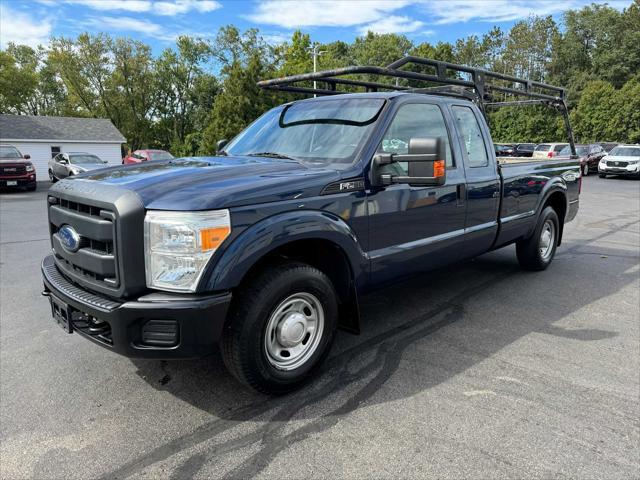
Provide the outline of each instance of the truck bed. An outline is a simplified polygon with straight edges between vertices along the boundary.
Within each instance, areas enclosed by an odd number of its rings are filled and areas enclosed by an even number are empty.
[[[563,159],[535,160],[528,158],[500,157],[498,161],[498,168],[503,183],[499,218],[500,232],[496,245],[500,246],[528,233],[536,225],[530,218],[536,215],[540,206],[540,200],[545,197],[547,190],[559,185],[561,189],[566,191],[567,199],[565,222],[572,221],[577,211],[581,178],[578,160]]]

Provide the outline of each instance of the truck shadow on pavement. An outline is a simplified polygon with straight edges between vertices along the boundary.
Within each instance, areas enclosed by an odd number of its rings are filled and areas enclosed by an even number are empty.
[[[224,476],[235,478],[246,478],[262,472],[280,452],[294,444],[333,427],[346,415],[361,407],[410,397],[440,384],[494,355],[502,349],[530,334],[548,335],[579,342],[598,341],[616,336],[615,325],[609,330],[563,327],[560,321],[589,304],[610,295],[637,280],[640,259],[633,249],[625,250],[604,247],[596,241],[640,223],[625,219],[625,223],[581,243],[566,244],[560,247],[553,265],[546,272],[534,273],[520,271],[512,248],[494,252],[456,266],[417,277],[362,299],[362,336],[355,336],[339,332],[330,357],[312,382],[300,391],[281,397],[269,397],[244,389],[225,370],[219,356],[195,361],[171,362],[133,360],[139,375],[155,388],[166,391],[213,416],[211,421],[105,474],[104,478],[122,478],[139,472],[182,451],[187,457],[172,474],[172,478],[190,478],[225,454],[247,447],[247,456]],[[234,435],[231,429],[249,421],[255,428]],[[601,283],[594,282],[593,271],[600,271]]]

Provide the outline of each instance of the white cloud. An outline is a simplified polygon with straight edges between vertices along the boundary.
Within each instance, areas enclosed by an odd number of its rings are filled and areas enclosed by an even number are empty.
[[[5,48],[10,41],[17,44],[25,44],[34,47],[40,44],[47,45],[53,28],[51,19],[47,18],[35,19],[29,15],[15,10],[8,7],[5,2],[0,2],[0,47]]]
[[[321,0],[317,1],[305,0],[298,0],[294,2],[286,0],[266,0],[259,4],[256,10],[246,17],[252,21],[261,24],[275,25],[286,28],[294,28],[318,26],[333,27],[343,27],[360,25],[377,21],[385,17],[392,12],[402,8],[411,3],[410,0],[362,0],[358,1],[340,0]]]
[[[420,2],[427,13],[433,16],[437,24],[445,24],[462,23],[471,21],[494,22],[503,22],[523,19],[531,15],[537,15],[541,16],[557,14],[569,9],[578,8],[589,3],[582,0],[567,1],[563,2],[555,0],[539,0],[535,1],[527,0],[461,0],[433,1],[421,0]]]
[[[396,33],[401,34],[409,33],[417,31],[425,25],[423,21],[414,20],[405,16],[396,16],[392,15],[380,19],[369,24],[361,26],[358,31],[362,34],[365,34],[369,31],[380,34]]]
[[[83,20],[83,27],[90,26],[99,31],[113,31],[129,33],[133,32],[137,35],[153,38],[167,42],[172,42],[182,35],[188,35],[192,37],[204,38],[208,38],[213,35],[209,32],[199,32],[192,29],[187,30],[183,29],[169,28],[165,25],[162,25],[146,19],[123,16],[97,16]]]
[[[65,0],[65,3],[74,4],[80,4],[95,10],[107,11],[116,10],[134,12],[147,12],[151,10],[152,2],[147,0]]]
[[[260,35],[265,42],[269,44],[274,46],[282,44],[288,42],[291,38],[291,34],[287,35],[282,33],[272,33],[274,34],[266,33],[261,33]]]
[[[153,4],[153,13],[160,15],[174,16],[187,13],[192,10],[201,13],[206,13],[221,8],[222,6],[219,2],[211,0],[178,0],[173,2],[165,1],[158,1]]]
[[[163,40],[173,40],[179,36],[168,31],[162,26],[156,23],[144,19],[122,16],[118,17],[107,16],[93,17],[85,22],[97,29],[124,32],[135,32],[141,35]]]
[[[138,0],[62,0],[68,4],[79,4],[95,10],[104,11],[123,11],[141,13],[148,13],[165,16],[171,16],[182,15],[193,11],[201,13],[209,12],[222,7],[220,3],[214,0],[186,0],[164,1]]]

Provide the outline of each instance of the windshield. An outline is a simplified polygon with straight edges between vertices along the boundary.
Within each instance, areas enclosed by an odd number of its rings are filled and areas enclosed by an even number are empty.
[[[79,155],[70,155],[70,162],[73,164],[96,164],[103,163],[101,159],[95,155],[85,154],[81,154]]]
[[[225,148],[225,152],[232,155],[243,155],[262,154],[266,156],[276,156],[287,157],[307,163],[322,165],[330,165],[336,168],[345,168],[352,164],[358,151],[366,140],[384,104],[384,99],[361,98],[356,100],[352,98],[302,102],[276,107],[262,116],[240,134]]]
[[[640,156],[640,147],[623,147],[619,146],[612,149],[609,153],[610,156]]]
[[[584,146],[576,146],[576,152],[578,156],[587,156],[588,154],[588,147]],[[559,152],[559,156],[569,156],[571,155],[571,151],[570,146],[566,146]]]
[[[173,155],[168,152],[163,151],[161,152],[149,152],[150,160],[170,160],[174,158]]]
[[[20,153],[15,147],[11,146],[0,146],[0,158],[20,159],[23,157]]]

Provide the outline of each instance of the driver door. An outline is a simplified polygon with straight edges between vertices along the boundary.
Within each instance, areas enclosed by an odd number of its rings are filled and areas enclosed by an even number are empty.
[[[441,137],[446,146],[446,184],[439,186],[413,186],[409,184],[397,184],[373,190],[368,197],[370,240],[371,280],[373,284],[379,284],[418,271],[425,271],[455,260],[451,256],[463,255],[465,218],[466,211],[465,176],[457,142],[452,142],[445,120],[450,114],[437,103],[413,101],[413,103],[404,103],[399,106],[378,148],[379,153],[407,154],[410,138]],[[382,172],[394,175],[408,175],[407,163],[397,162],[386,166],[387,170]]]

